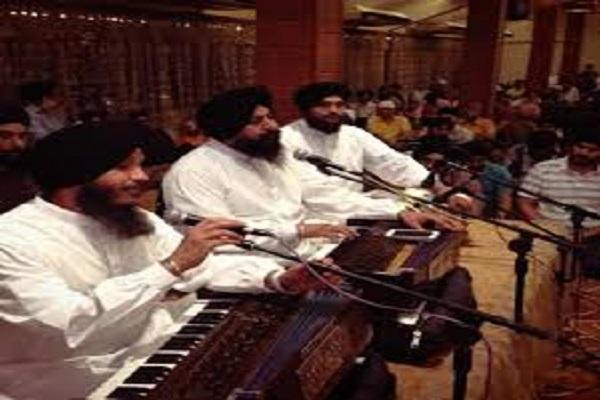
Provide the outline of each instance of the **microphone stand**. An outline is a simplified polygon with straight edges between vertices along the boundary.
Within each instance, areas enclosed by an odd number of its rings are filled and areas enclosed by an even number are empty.
[[[473,215],[457,210],[452,210],[448,207],[431,201],[399,192],[402,188],[388,182],[370,172],[367,174],[361,172],[349,171],[342,167],[324,163],[316,167],[327,175],[334,176],[372,186],[395,195],[400,195],[413,201],[435,207],[443,210],[452,215],[458,215],[464,218],[472,218],[497,226],[510,230],[519,234],[518,238],[512,241],[509,245],[509,249],[517,254],[515,262],[515,272],[516,276],[514,310],[514,318],[516,322],[523,322],[523,315],[525,280],[528,269],[528,263],[527,254],[531,250],[533,239],[539,239],[560,246],[570,248],[576,248],[574,244],[557,235],[548,235],[514,226],[513,225],[479,216]]]
[[[518,237],[511,239],[508,243],[508,249],[516,254],[515,264],[515,274],[516,278],[515,287],[515,298],[514,315],[515,321],[523,322],[523,311],[524,297],[525,279],[529,269],[527,255],[532,248],[533,237],[528,232],[520,231]],[[465,186],[468,182],[472,181],[479,176],[472,174],[471,178],[465,183],[452,189],[456,194],[463,191],[473,198],[489,205],[489,200],[482,196],[477,195],[467,190]],[[558,245],[557,247],[561,256],[561,270],[559,280],[562,286],[562,279],[564,279],[565,261],[563,254],[565,250],[563,246]],[[525,221],[531,226],[551,236],[567,240],[560,236],[551,231],[530,221]],[[512,217],[517,217],[517,219],[521,219],[520,215],[510,210],[499,207],[498,209],[503,212]]]

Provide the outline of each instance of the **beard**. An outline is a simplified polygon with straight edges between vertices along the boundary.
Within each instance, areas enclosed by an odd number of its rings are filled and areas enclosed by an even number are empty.
[[[26,159],[23,152],[0,152],[0,167],[10,169],[14,169],[21,168],[25,167],[24,163]]]
[[[118,237],[128,239],[150,234],[154,232],[154,227],[150,222],[145,214],[134,205],[116,205],[111,202],[111,191],[92,184],[88,184],[83,186],[77,200],[80,207],[83,213],[91,217],[102,224],[106,228],[117,235]]]
[[[266,160],[270,162],[274,162],[278,160],[281,153],[282,146],[280,140],[280,130],[273,130],[261,136],[259,139],[254,139],[238,138],[231,143],[231,147],[249,156]]]
[[[343,120],[341,116],[335,121],[333,119],[330,121],[307,114],[304,118],[309,126],[326,134],[332,134],[338,132],[341,127]]]

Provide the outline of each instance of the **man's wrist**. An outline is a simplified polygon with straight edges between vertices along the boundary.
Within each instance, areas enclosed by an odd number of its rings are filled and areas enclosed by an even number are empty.
[[[181,276],[185,270],[183,268],[178,262],[171,258],[167,258],[167,259],[160,261],[160,264],[168,271],[173,275],[178,277],[182,277]]]
[[[283,274],[284,271],[274,270],[268,273],[265,277],[265,287],[269,290],[280,293],[292,293],[287,290],[281,282],[280,278]]]
[[[306,225],[303,223],[298,223],[297,226],[297,233],[298,239],[302,239],[305,238],[306,234]]]

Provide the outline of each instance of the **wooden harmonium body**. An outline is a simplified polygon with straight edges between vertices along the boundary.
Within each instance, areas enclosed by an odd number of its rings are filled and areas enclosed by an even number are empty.
[[[333,293],[324,291],[301,298],[272,295],[242,297],[237,299],[225,298],[201,299],[188,311],[178,332],[150,357],[133,365],[127,365],[95,391],[89,398],[179,400],[252,400],[256,399],[275,400],[320,400],[326,398],[371,340],[372,332],[364,310]]]
[[[438,277],[457,265],[460,247],[466,239],[466,232],[460,232],[405,229],[401,222],[396,220],[381,220],[356,219],[348,221],[348,225],[357,228],[359,236],[343,241],[332,251],[327,256],[332,258],[341,268],[355,272],[370,273],[397,277],[396,283],[410,285],[425,282]]]

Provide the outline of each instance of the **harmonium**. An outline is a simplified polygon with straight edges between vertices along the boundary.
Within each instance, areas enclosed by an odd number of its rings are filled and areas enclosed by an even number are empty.
[[[355,228],[358,233],[356,237],[342,241],[339,245],[327,247],[319,253],[320,257],[326,256],[332,258],[339,267],[355,272],[385,276],[396,277],[396,283],[408,286],[428,281],[439,277],[452,268],[457,265],[460,247],[466,240],[467,232],[442,231],[425,229],[421,230],[407,229],[399,220],[384,220],[352,219],[347,221],[348,225]]]
[[[178,331],[149,357],[126,365],[92,393],[89,399],[232,400],[323,400],[328,398],[336,386],[367,347],[373,334],[368,310],[333,291],[325,290],[308,294],[302,298],[270,294],[260,295],[200,295],[178,323]],[[432,278],[453,266],[463,234],[449,232],[433,234],[426,232],[411,233],[425,238],[417,240],[406,230],[397,230],[395,221],[357,221],[360,236],[342,242],[326,251],[341,267],[360,272],[396,274],[408,285]]]

